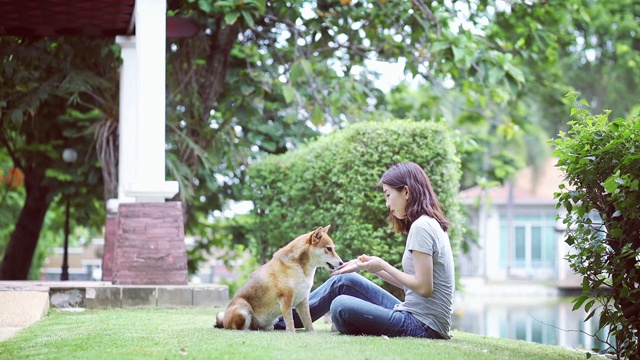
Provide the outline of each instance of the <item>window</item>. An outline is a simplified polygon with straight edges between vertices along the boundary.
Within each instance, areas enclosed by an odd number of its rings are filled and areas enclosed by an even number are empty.
[[[529,271],[540,269],[555,269],[556,261],[556,235],[554,230],[555,222],[555,213],[518,213],[513,216],[512,221],[512,240],[509,244],[510,232],[508,228],[508,219],[506,215],[502,215],[500,219],[501,231],[501,260],[500,262],[503,268],[518,269]]]

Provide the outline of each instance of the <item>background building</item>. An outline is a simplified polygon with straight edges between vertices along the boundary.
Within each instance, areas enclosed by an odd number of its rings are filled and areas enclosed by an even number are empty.
[[[581,279],[572,272],[564,258],[571,248],[564,242],[564,224],[555,218],[565,209],[556,209],[557,201],[553,198],[564,178],[563,174],[556,166],[557,158],[550,158],[538,168],[529,167],[522,170],[511,183],[498,188],[484,189],[478,186],[462,191],[460,196],[469,213],[469,220],[478,233],[478,244],[470,244],[470,252],[459,256],[459,272],[462,277],[480,277],[487,281],[499,281],[523,279],[544,282],[552,282],[559,288],[579,286]]]

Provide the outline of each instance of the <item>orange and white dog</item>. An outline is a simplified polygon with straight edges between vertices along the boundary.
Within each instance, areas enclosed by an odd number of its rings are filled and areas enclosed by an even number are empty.
[[[327,233],[330,227],[330,224],[324,228],[320,227],[316,230],[299,236],[274,254],[271,260],[254,271],[244,285],[235,295],[230,302],[226,310],[218,313],[216,317],[216,328],[247,330],[272,330],[277,317],[282,314],[285,321],[287,331],[295,332],[292,310],[295,307],[307,331],[314,331],[309,309],[308,297],[314,281],[315,270],[319,267],[325,267],[331,270],[338,268],[343,262],[336,252],[334,243]]]

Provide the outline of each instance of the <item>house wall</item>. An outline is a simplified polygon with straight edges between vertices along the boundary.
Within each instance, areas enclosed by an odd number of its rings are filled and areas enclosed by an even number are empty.
[[[471,276],[480,277],[490,281],[501,281],[519,279],[542,281],[557,281],[573,276],[568,264],[564,258],[570,249],[564,242],[564,233],[555,218],[558,211],[553,204],[513,204],[511,227],[509,227],[509,211],[505,204],[487,204],[477,207],[469,205],[468,210],[470,215],[469,220],[477,232],[478,245],[470,245],[470,253],[459,256],[459,269],[461,276]],[[509,243],[510,233],[512,241]]]

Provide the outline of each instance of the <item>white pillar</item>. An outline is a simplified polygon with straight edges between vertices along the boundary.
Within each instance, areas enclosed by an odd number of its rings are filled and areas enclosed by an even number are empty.
[[[120,71],[119,124],[119,153],[118,182],[118,203],[134,202],[135,198],[125,196],[125,188],[132,188],[135,180],[136,168],[135,159],[136,161],[136,123],[137,113],[136,106],[137,100],[136,95],[136,71],[137,67],[136,50],[136,41],[134,36],[116,36],[116,42],[121,48],[122,65]]]
[[[135,79],[135,84],[131,86],[128,78],[124,84],[131,87],[124,91],[129,93],[132,87],[135,89],[135,104],[127,109],[130,113],[120,121],[126,120],[131,113],[135,114],[134,126],[123,125],[123,129],[134,133],[125,133],[124,150],[132,153],[120,153],[122,158],[133,157],[121,169],[125,174],[122,185],[123,197],[135,198],[135,202],[162,202],[178,193],[178,183],[174,181],[165,181],[165,134],[166,38],[166,2],[154,0],[136,0],[134,13],[135,19],[135,39],[133,43],[133,53],[128,55],[135,63],[135,73],[128,75]]]
[[[479,273],[477,274],[486,280],[488,277],[486,253],[487,239],[487,224],[488,218],[486,201],[484,193],[480,198],[480,203],[478,209],[478,231],[479,237],[478,241],[479,243],[477,247],[478,249],[478,269]]]
[[[557,327],[560,329],[564,329],[571,330],[571,326],[569,323],[567,314],[571,312],[571,308],[568,308],[564,303],[560,303],[555,311],[557,312],[558,320]],[[567,331],[561,330],[557,332],[558,338],[557,346],[566,347],[573,345],[574,344],[568,344],[567,337]]]
[[[565,258],[570,251],[571,247],[565,243],[566,231],[566,225],[560,220],[556,220],[554,228],[554,232],[556,244],[556,263],[557,261],[556,270],[557,268],[556,280],[561,282],[567,280],[572,272],[570,268],[569,263]],[[562,212],[559,214],[564,218],[567,214]]]

